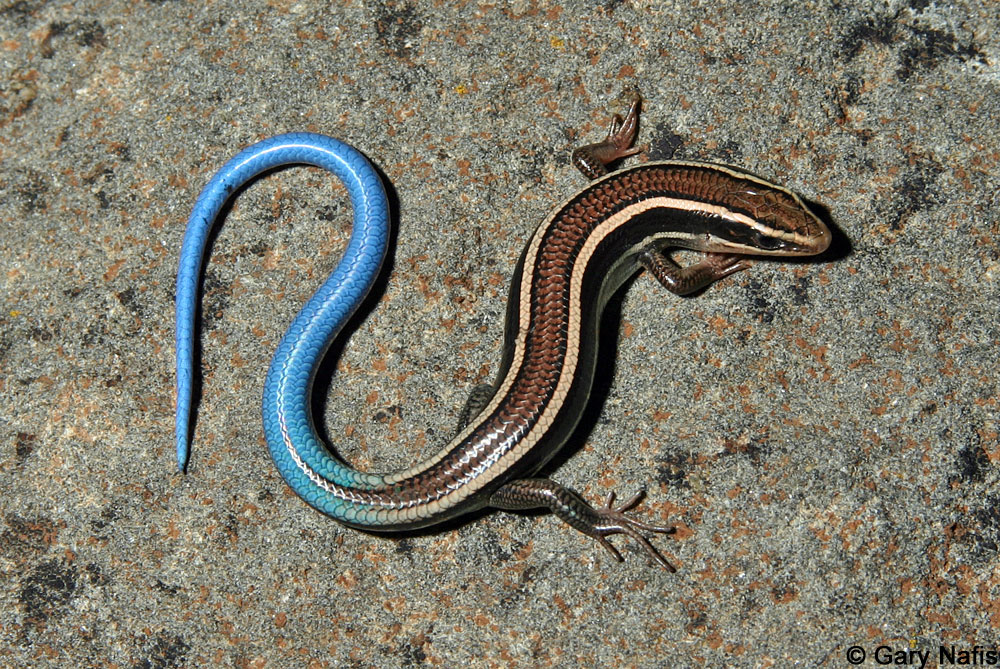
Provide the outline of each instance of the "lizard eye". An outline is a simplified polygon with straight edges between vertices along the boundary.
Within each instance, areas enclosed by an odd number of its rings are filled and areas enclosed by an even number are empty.
[[[785,241],[780,238],[767,235],[758,232],[753,235],[753,243],[761,249],[770,251],[777,250],[784,248],[786,245]]]

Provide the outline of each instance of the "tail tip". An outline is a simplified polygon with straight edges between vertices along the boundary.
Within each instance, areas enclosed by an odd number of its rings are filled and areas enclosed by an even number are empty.
[[[176,446],[176,450],[177,468],[180,474],[186,474],[186,472],[189,456],[187,441],[178,440]]]

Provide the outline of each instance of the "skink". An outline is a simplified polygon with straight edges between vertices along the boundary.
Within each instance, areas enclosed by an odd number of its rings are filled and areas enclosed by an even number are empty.
[[[673,568],[641,532],[667,533],[673,530],[637,520],[624,513],[640,501],[638,495],[616,508],[611,494],[603,507],[593,507],[574,491],[546,478],[531,478],[567,441],[585,410],[597,363],[597,329],[602,308],[627,279],[644,267],[670,292],[685,295],[748,267],[740,256],[805,256],[824,252],[832,234],[795,193],[734,168],[704,162],[651,162],[609,173],[606,165],[640,151],[631,147],[637,132],[640,99],[636,95],[624,119],[615,115],[605,140],[574,151],[573,162],[592,181],[551,213],[536,229],[516,265],[509,295],[502,361],[493,387],[473,393],[456,436],[434,456],[406,470],[392,473],[362,473],[332,456],[314,427],[309,404],[314,374],[326,350],[368,292],[381,266],[388,239],[388,209],[382,183],[367,159],[350,146],[322,135],[295,132],[254,144],[226,164],[204,189],[187,224],[177,281],[177,392],[176,447],[180,470],[187,466],[192,392],[194,329],[199,277],[209,231],[231,193],[264,171],[286,164],[313,164],[329,170],[346,184],[354,211],[351,241],[335,271],[299,313],[279,345],[268,372],[263,401],[263,421],[271,457],[287,484],[311,506],[347,525],[368,530],[405,530],[427,526],[485,507],[513,510],[545,507],[622,559],[607,537],[621,532],[633,538],[664,568]],[[705,252],[702,261],[681,268],[664,253],[674,247]]]

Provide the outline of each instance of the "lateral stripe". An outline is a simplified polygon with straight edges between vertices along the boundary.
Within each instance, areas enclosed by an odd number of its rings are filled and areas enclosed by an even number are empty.
[[[436,498],[408,504],[406,509],[389,512],[408,519],[428,516],[455,506],[508,471],[546,434],[565,403],[579,366],[580,336],[582,328],[582,286],[595,252],[606,238],[634,218],[654,209],[668,209],[716,216],[755,229],[764,235],[807,245],[812,239],[788,230],[777,230],[722,203],[682,197],[652,196],[627,205],[602,221],[588,233],[570,269],[567,340],[556,386],[550,400],[536,418],[536,422],[508,453],[472,453],[472,444],[466,444],[469,461],[476,461],[475,472],[466,480],[460,481],[449,491],[438,490]],[[387,476],[386,483],[393,484],[415,476],[425,475],[449,456],[478,430],[487,428],[489,421],[500,409],[524,369],[533,304],[532,297],[540,278],[536,267],[545,237],[572,206],[579,202],[582,193],[593,192],[605,181],[622,178],[626,173],[616,172],[592,182],[576,196],[554,211],[536,228],[525,252],[521,269],[514,350],[509,368],[490,401],[478,415],[484,418],[468,425],[435,455],[404,471]],[[753,175],[716,164],[681,161],[666,161],[646,164],[627,172],[650,169],[687,167],[722,173],[787,195],[801,205],[801,200],[790,191]],[[647,240],[695,237],[684,233],[666,232],[652,235]],[[727,247],[752,253],[761,253],[760,248],[738,246],[729,241]],[[380,495],[376,492],[368,499],[378,507]],[[389,504],[393,495],[383,498]]]

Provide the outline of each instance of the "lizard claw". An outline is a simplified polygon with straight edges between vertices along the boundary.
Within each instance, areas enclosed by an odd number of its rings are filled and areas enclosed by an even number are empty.
[[[624,560],[619,551],[605,537],[615,534],[626,534],[640,544],[648,555],[664,568],[672,572],[677,571],[638,530],[649,532],[668,534],[676,532],[676,528],[652,525],[626,516],[625,512],[636,506],[646,494],[641,490],[617,509],[613,506],[616,496],[614,492],[609,493],[604,507],[593,509],[600,520],[592,526],[590,534],[620,562]]]

